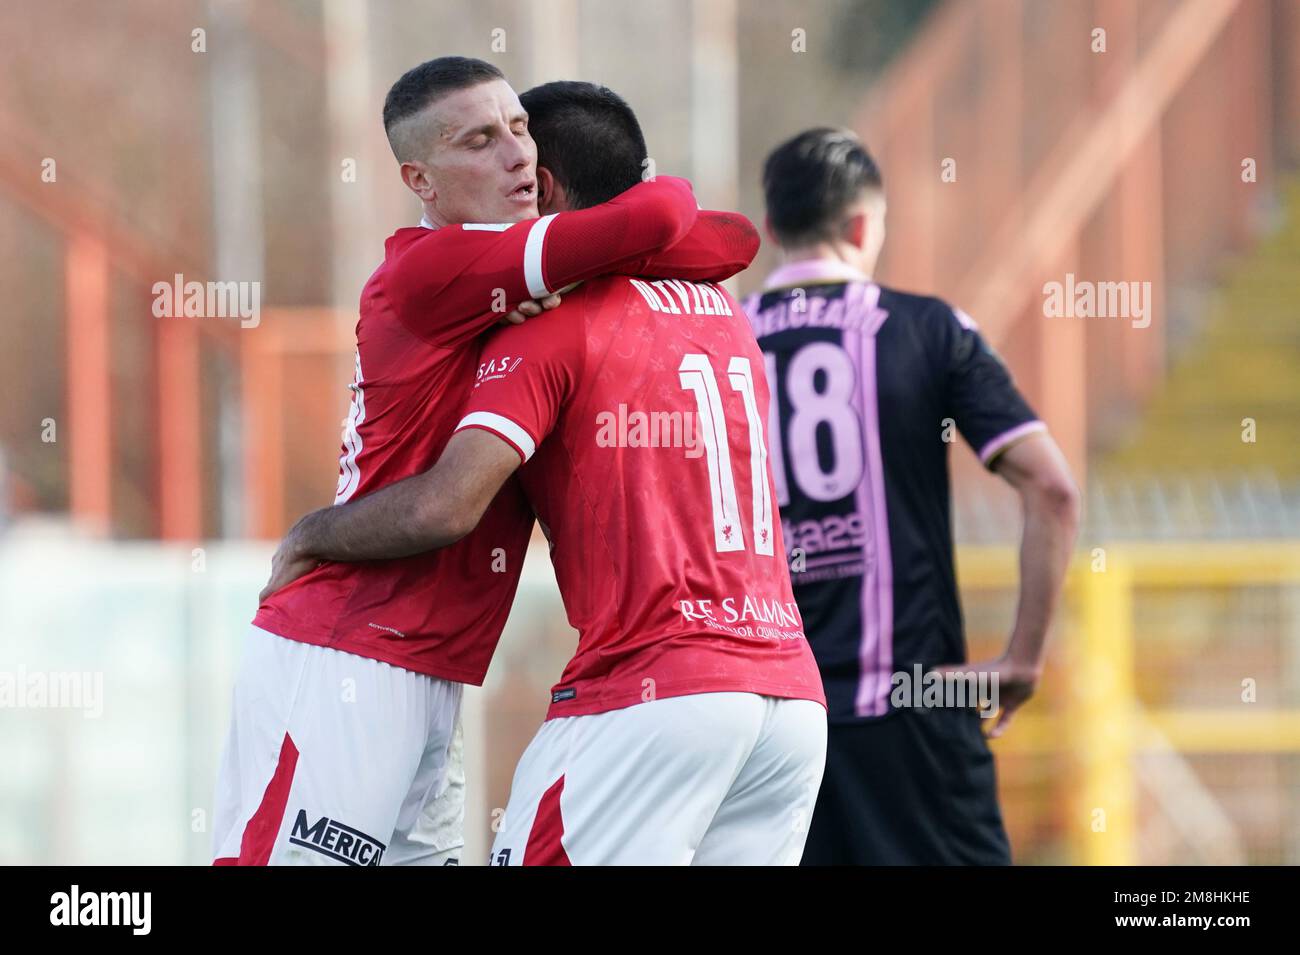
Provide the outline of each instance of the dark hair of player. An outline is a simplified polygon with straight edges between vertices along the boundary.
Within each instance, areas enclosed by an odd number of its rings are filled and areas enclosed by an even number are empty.
[[[788,247],[800,247],[833,238],[847,211],[867,190],[882,188],[881,174],[875,162],[857,136],[847,129],[815,128],[801,133],[775,148],[764,161],[763,178],[767,215],[773,232],[780,243]]]
[[[392,131],[395,125],[415,115],[446,94],[505,77],[496,66],[478,59],[456,56],[446,56],[427,61],[407,71],[391,87],[385,99],[383,110],[383,123],[391,145],[396,155],[399,149]],[[399,160],[405,158],[399,154]]]
[[[645,139],[633,110],[620,96],[604,86],[578,81],[557,81],[535,87],[521,94],[520,101],[529,115],[529,130],[538,148],[538,166],[545,167],[565,190],[572,208],[586,208],[609,200],[640,182],[647,154]]]

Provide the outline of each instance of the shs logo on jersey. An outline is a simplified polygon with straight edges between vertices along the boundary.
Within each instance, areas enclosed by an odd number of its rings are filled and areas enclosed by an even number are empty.
[[[475,388],[489,381],[502,379],[517,368],[524,358],[520,356],[501,355],[489,358],[478,365]]]
[[[379,866],[387,846],[370,836],[327,817],[322,817],[309,827],[307,813],[300,809],[293,825],[289,839],[290,843],[319,853],[346,865],[357,866]]]

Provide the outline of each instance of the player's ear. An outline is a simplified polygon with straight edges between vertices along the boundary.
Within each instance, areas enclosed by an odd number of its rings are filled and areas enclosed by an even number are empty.
[[[864,210],[851,215],[845,222],[843,235],[845,239],[855,247],[861,249],[866,247],[867,241],[872,229],[872,224],[868,215]]]
[[[436,198],[436,192],[426,164],[416,161],[407,161],[401,163],[399,171],[404,184],[414,193],[425,201],[430,201]]]
[[[770,241],[779,245],[779,241],[772,226],[770,216],[766,216],[764,220],[764,230],[766,235]]]
[[[864,258],[863,270],[869,273],[874,271],[885,241],[886,227],[886,204],[883,193],[877,193],[871,199],[864,214],[867,232],[864,242],[858,246],[862,251]]]
[[[568,209],[567,196],[562,185],[557,181],[548,168],[538,165],[537,170],[538,192],[538,205],[539,213],[544,214],[561,211]]]

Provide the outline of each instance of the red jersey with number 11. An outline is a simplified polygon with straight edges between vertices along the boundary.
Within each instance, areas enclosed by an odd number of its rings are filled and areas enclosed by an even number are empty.
[[[741,307],[725,291],[712,283],[615,277],[591,281],[545,317],[496,332],[485,342],[475,387],[458,428],[485,428],[512,444],[526,463],[518,475],[550,542],[557,578],[571,624],[580,632],[578,650],[554,688],[548,718],[603,712],[654,699],[695,693],[737,691],[825,702],[821,681],[791,589],[765,443],[769,398],[762,357]]]
[[[337,504],[430,468],[460,419],[478,361],[478,337],[520,302],[608,271],[670,269],[657,275],[733,274],[752,259],[758,238],[742,216],[699,213],[689,182],[664,176],[638,184],[609,203],[514,224],[475,224],[398,230],[385,244],[385,260],[367,283],[361,299],[353,396],[340,462]],[[254,624],[281,636],[357,654],[418,672],[469,683],[481,683],[510,609],[533,521],[515,481],[500,492],[474,533],[448,548],[397,560],[344,563],[328,562],[269,597],[260,607]]]

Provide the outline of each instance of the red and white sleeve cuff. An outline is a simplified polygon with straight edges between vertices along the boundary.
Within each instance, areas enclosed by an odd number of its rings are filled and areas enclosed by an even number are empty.
[[[536,448],[536,442],[523,427],[507,417],[491,412],[478,411],[469,414],[462,418],[456,428],[457,432],[470,428],[479,428],[495,434],[514,447],[525,463],[534,455]]]
[[[551,294],[546,282],[542,265],[546,232],[557,214],[553,213],[541,217],[530,227],[525,246],[523,263],[526,286],[533,299],[541,299]]]

